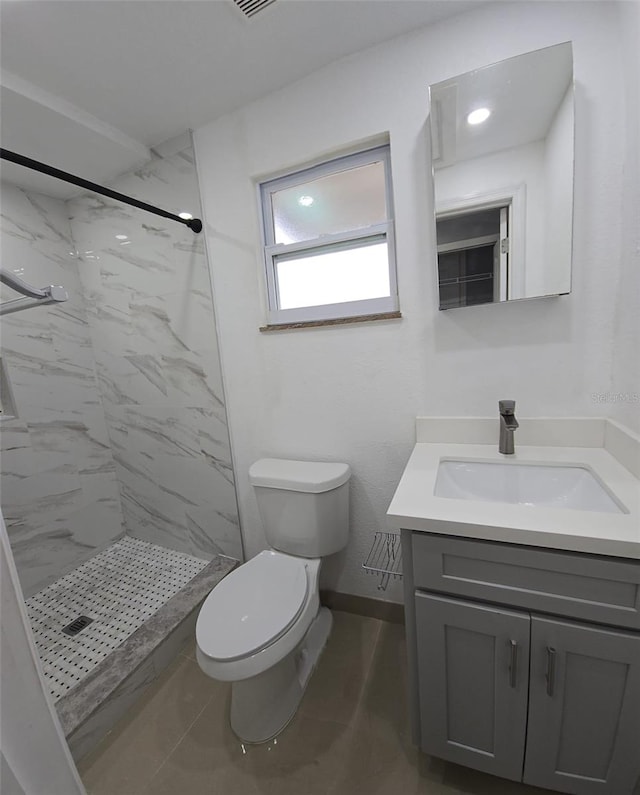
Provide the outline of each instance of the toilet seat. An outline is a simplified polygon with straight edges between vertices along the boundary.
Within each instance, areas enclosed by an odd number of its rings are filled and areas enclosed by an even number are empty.
[[[285,633],[298,618],[305,604],[308,590],[307,572],[304,560],[270,550],[263,552],[225,577],[209,595],[201,608],[196,625],[197,646],[214,661],[231,662],[256,653],[272,644]]]

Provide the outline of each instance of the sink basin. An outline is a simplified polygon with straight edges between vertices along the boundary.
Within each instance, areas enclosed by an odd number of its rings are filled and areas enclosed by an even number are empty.
[[[614,513],[628,513],[600,480],[589,468],[578,465],[553,465],[515,462],[510,463],[444,459],[440,461],[433,496],[457,499],[474,500],[587,511]]]

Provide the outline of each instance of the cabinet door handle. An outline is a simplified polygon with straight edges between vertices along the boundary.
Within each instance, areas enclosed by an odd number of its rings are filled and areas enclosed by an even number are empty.
[[[546,674],[547,686],[546,688],[548,696],[552,697],[554,695],[555,683],[556,653],[555,648],[547,647],[547,670]]]
[[[515,640],[511,639],[510,642],[510,661],[509,665],[510,685],[511,688],[515,688],[517,679],[517,665],[518,645]]]

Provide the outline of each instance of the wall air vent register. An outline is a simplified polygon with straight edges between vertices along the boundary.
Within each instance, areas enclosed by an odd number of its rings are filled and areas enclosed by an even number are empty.
[[[252,18],[267,7],[273,4],[276,0],[233,0],[234,3],[247,18]]]

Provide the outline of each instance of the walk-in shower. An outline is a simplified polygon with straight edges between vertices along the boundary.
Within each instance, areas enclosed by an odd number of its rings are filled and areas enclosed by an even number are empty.
[[[110,187],[65,201],[7,184],[2,185],[2,303],[21,304],[2,317],[2,365],[12,408],[0,421],[2,448],[2,510],[47,683],[73,752],[80,757],[109,727],[120,706],[124,709],[170,660],[191,633],[196,606],[242,556],[242,550],[211,286],[203,237],[193,225],[201,214],[193,150],[189,133],[158,147],[146,165],[115,180]],[[58,300],[43,285],[59,285]]]

